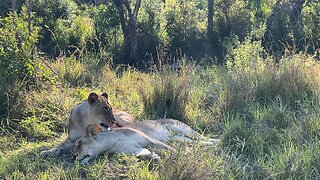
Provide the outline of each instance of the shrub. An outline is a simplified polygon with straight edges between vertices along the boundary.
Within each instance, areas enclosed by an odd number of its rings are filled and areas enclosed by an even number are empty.
[[[82,8],[85,10],[80,10],[77,5],[74,1],[64,0],[35,0],[33,4],[33,9],[37,16],[43,18],[43,21],[39,24],[42,28],[39,48],[47,53],[53,57],[56,57],[60,55],[65,55],[69,56],[75,54],[80,55],[93,38],[95,34],[94,22],[89,16],[85,8]]]
[[[162,35],[163,40],[162,41],[167,48],[167,53],[175,58],[179,56],[180,51],[181,51],[189,56],[196,57],[200,56],[200,57],[204,54],[203,50],[205,49],[204,41],[205,37],[205,33],[206,17],[204,9],[200,6],[197,5],[201,2],[191,1],[185,1],[180,0],[176,1],[172,1],[166,2],[165,8],[163,12],[163,19],[165,19],[165,24],[163,28],[166,34]]]
[[[67,20],[62,19],[58,19],[55,23],[54,28],[55,37],[54,41],[57,45],[57,51],[59,54],[70,55],[82,53],[82,52],[86,46],[87,42],[92,39],[93,39],[94,33],[94,27],[92,19],[90,17],[82,15],[83,16],[75,16]]]
[[[302,9],[301,15],[302,13],[303,27],[304,35],[306,40],[304,41],[309,43],[304,46],[308,47],[308,53],[315,51],[318,46],[319,48],[320,42],[320,30],[319,32],[320,26],[320,22],[319,24],[320,19],[319,15],[320,9],[320,4],[319,2],[307,1]]]
[[[93,52],[102,54],[106,52],[110,56],[115,59],[119,54],[121,46],[123,39],[120,34],[121,33],[120,22],[119,16],[116,8],[112,2],[108,2],[108,3],[90,7],[89,8],[88,12],[93,20],[94,24],[95,34],[92,44],[89,44],[89,48],[92,48]]]
[[[32,21],[29,25],[26,7],[23,7],[20,14],[12,13],[7,17],[0,19],[1,24],[0,29],[0,92],[0,119],[14,109],[15,104],[11,104],[11,102],[16,103],[18,100],[20,91],[30,90],[43,87],[48,82],[52,82],[53,78],[50,77],[50,73],[42,64],[36,53],[35,48],[38,38],[38,27],[34,26]],[[31,15],[32,20],[37,20],[32,17]]]

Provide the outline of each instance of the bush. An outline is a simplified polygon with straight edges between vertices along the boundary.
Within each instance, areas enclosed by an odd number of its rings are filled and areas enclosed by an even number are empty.
[[[98,54],[102,54],[107,53],[108,55],[116,60],[117,56],[120,52],[121,48],[121,44],[123,43],[123,37],[119,34],[121,34],[120,21],[118,13],[116,8],[112,2],[110,2],[102,5],[89,7],[88,12],[94,23],[95,35],[92,44],[89,44],[89,50],[94,52]]]
[[[33,4],[33,10],[37,16],[42,18],[44,20],[38,25],[42,27],[39,48],[47,53],[53,57],[56,57],[60,55],[67,55],[69,56],[75,53],[78,55],[82,53],[82,52],[93,38],[95,34],[94,22],[89,16],[86,10],[80,10],[77,5],[74,1],[64,0],[35,0]]]
[[[19,91],[30,90],[37,88],[38,89],[40,88],[48,82],[50,82],[54,79],[50,77],[50,73],[42,64],[36,53],[35,48],[38,38],[38,32],[39,28],[30,24],[31,29],[29,30],[28,17],[26,7],[23,7],[21,13],[19,14],[12,13],[7,17],[0,19],[2,25],[0,27],[0,92],[0,104],[1,110],[0,117],[2,118],[14,105],[9,103],[11,102],[15,103],[19,97]]]
[[[189,56],[194,57],[200,57],[204,55],[205,43],[204,45],[206,23],[205,19],[206,19],[205,11],[201,6],[197,6],[199,2],[193,1],[187,1],[180,0],[176,1],[166,2],[165,8],[163,12],[163,19],[165,19],[165,27],[163,27],[167,36],[162,36],[163,40],[162,41],[167,48],[167,54],[176,58],[182,53],[178,52],[181,51]]]
[[[316,49],[320,44],[320,18],[319,14],[320,10],[320,3],[318,2],[309,1],[307,2],[306,2],[302,10],[301,15],[302,13],[303,27],[304,34],[306,41],[304,41],[309,43],[305,45],[305,48],[308,47],[308,53],[311,53],[317,50]]]
[[[94,27],[92,19],[89,17],[85,16],[81,15],[83,16],[76,16],[71,18],[67,20],[62,19],[58,19],[55,23],[54,28],[55,37],[54,41],[57,45],[57,50],[58,54],[62,54],[70,56],[70,55],[77,54],[81,54],[86,46],[87,42],[92,39],[93,39],[94,33]]]

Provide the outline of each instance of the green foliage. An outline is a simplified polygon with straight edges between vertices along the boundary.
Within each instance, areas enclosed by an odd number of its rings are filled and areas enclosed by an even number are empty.
[[[218,8],[216,8],[215,15],[217,19],[217,25],[218,31],[220,34],[219,36],[223,38],[228,37],[231,33],[235,33],[242,41],[251,30],[252,22],[250,22],[250,9],[246,7],[246,2],[237,0],[230,0],[228,1],[219,1],[215,2]]]
[[[16,81],[25,79],[26,83],[30,83],[31,85],[35,85],[35,67],[34,63],[32,59],[32,53],[35,47],[35,43],[37,42],[38,34],[38,28],[36,27],[32,29],[32,32],[29,32],[28,28],[28,24],[26,10],[25,8],[24,11],[20,15],[12,14],[8,17],[1,19],[2,26],[0,30],[1,42],[0,51],[1,65],[0,63],[1,71],[1,78],[3,78],[3,81],[9,84],[11,84]]]
[[[236,47],[231,47],[230,51],[228,55],[229,58],[226,65],[228,69],[237,71],[239,73],[246,73],[246,74],[251,72],[255,73],[255,71],[263,70],[266,67],[264,67],[262,55],[264,50],[261,44],[261,42],[257,41],[252,41],[248,39],[245,40],[245,41],[240,44],[237,44]],[[237,40],[236,43],[238,43]]]
[[[33,3],[33,10],[37,16],[43,19],[41,24],[40,22],[39,26],[43,27],[41,33],[40,31],[41,37],[39,41],[39,48],[45,52],[52,56],[56,56],[60,54],[59,49],[60,44],[57,43],[58,40],[57,40],[54,27],[55,27],[56,23],[57,20],[61,21],[63,20],[67,21],[68,20],[75,15],[75,14],[77,10],[77,6],[73,1],[63,0],[56,0],[52,1],[48,0],[35,0]],[[64,33],[64,34],[65,36],[70,34]],[[62,53],[65,49],[61,49]],[[60,35],[58,36],[62,36],[64,35]]]
[[[58,76],[66,86],[81,86],[88,85],[92,84],[93,76],[84,64],[78,61],[75,57],[72,56],[68,58],[58,58],[52,65],[56,72]]]
[[[107,53],[108,53],[113,57],[114,57],[119,53],[121,45],[123,41],[123,39],[120,34],[120,22],[117,10],[113,3],[110,2],[105,5],[94,6],[89,8],[88,12],[93,20],[94,22],[95,36],[96,36],[93,41],[93,44],[88,48],[92,48],[94,52],[102,54]]]
[[[41,87],[49,82],[52,82],[53,78],[50,77],[50,73],[43,65],[36,53],[36,45],[38,38],[39,27],[33,25],[34,21],[30,21],[31,24],[28,23],[28,17],[26,8],[24,6],[20,14],[12,13],[7,17],[0,19],[1,24],[0,29],[0,92],[1,90],[0,97],[0,117],[2,118],[4,114],[10,114],[10,112],[15,105],[19,96],[19,91],[30,90]]]
[[[76,16],[67,20],[59,19],[55,22],[54,29],[55,38],[54,41],[57,45],[57,52],[61,52],[58,54],[63,54],[68,55],[76,53],[82,53],[83,49],[86,47],[86,43],[91,39],[93,38],[94,34],[94,29],[92,19],[87,16]]]
[[[188,55],[193,56],[199,56],[199,54],[203,53],[202,51],[204,47],[203,41],[205,37],[205,27],[206,23],[205,18],[206,20],[205,14],[203,9],[197,7],[197,1],[182,1],[178,0],[173,3],[168,3],[164,12],[166,21],[164,26],[167,36],[167,40],[166,45],[168,49],[167,53],[174,56],[178,56],[177,52],[180,50]]]
[[[42,27],[40,43],[40,48],[52,56],[55,57],[59,55],[71,55],[75,53],[81,53],[88,43],[93,39],[95,32],[93,20],[89,16],[85,10],[81,11],[80,10],[77,5],[74,1],[64,0],[56,0],[52,1],[44,0],[36,0],[33,4],[33,10],[39,17],[43,18],[43,22],[39,24]]]
[[[141,60],[145,61],[148,60],[154,60],[152,61],[158,60],[157,55],[158,57],[157,50],[161,46],[163,46],[165,39],[160,39],[163,38],[161,34],[163,34],[161,27],[161,23],[163,23],[163,20],[161,19],[163,11],[162,8],[163,2],[158,0],[157,1],[153,0],[148,0],[144,2],[146,3],[142,3],[142,7],[139,13],[138,21],[138,41],[144,43],[139,43],[138,46],[139,52],[143,52],[144,53],[140,53]],[[160,11],[158,10],[161,9]]]
[[[123,65],[115,66],[112,62],[121,62],[121,50],[123,40],[118,13],[112,2],[97,6],[77,5],[74,1],[62,0],[32,0],[31,31],[28,31],[28,17],[26,8],[18,5],[17,14],[11,13],[6,16],[10,2],[1,0],[0,49],[0,143],[0,179],[7,179],[78,179],[153,179],[315,179],[319,177],[320,146],[319,100],[320,64],[311,56],[293,52],[302,51],[312,54],[319,46],[319,2],[305,0],[301,7],[300,1],[262,1],[220,0],[214,1],[214,36],[212,42],[207,41],[206,32],[207,2],[195,0],[143,1],[138,17],[138,31],[140,57],[143,64],[147,58],[169,63],[183,55],[188,59],[192,57],[206,57],[194,59],[205,62],[200,65],[185,65],[177,71],[155,61],[155,71],[142,72]],[[163,159],[159,164],[151,164],[147,161],[136,162],[136,157],[123,155],[106,155],[98,158],[85,167],[67,157],[42,159],[38,155],[43,146],[53,146],[64,139],[70,109],[93,92],[108,92],[111,104],[141,119],[171,117],[186,122],[199,132],[204,132],[210,135],[218,134],[222,144],[217,147],[203,147],[196,145],[189,147],[183,144],[169,144],[177,150],[173,152],[158,152]],[[57,76],[54,86],[45,86],[52,76],[41,63],[46,62]],[[56,59],[47,61],[45,56],[40,58],[37,48],[54,57],[63,55]],[[226,66],[212,66],[206,65],[212,61],[225,62]],[[50,143],[43,142],[54,138],[62,133],[62,137]]]
[[[305,5],[302,10],[302,17],[304,26],[303,29],[306,40],[307,43],[305,44],[307,47],[310,46],[308,49],[310,52],[315,51],[318,46],[319,48],[320,42],[320,30],[319,32],[320,26],[320,4],[319,2],[307,1],[305,4]]]

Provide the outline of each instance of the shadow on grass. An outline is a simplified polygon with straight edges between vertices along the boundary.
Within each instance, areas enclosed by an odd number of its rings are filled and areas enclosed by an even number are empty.
[[[58,157],[50,157],[44,158],[40,156],[40,152],[51,147],[42,143],[28,143],[20,145],[20,147],[14,150],[2,153],[4,154],[0,159],[0,178],[5,179],[22,179],[55,178],[59,177],[68,179],[68,177],[84,177],[81,166],[76,161],[76,163],[71,159],[71,155],[69,154],[62,155]]]
[[[42,143],[28,143],[12,151],[5,152],[3,157],[0,158],[0,179],[126,179],[130,176],[134,176],[141,173],[140,171],[144,171],[148,172],[150,163],[147,161],[140,161],[134,156],[128,156],[121,154],[110,154],[105,153],[89,163],[89,165],[84,166],[80,163],[72,159],[70,153],[61,155],[57,157],[46,157],[44,158],[40,156],[40,151],[49,149],[53,147],[53,142],[49,145]]]

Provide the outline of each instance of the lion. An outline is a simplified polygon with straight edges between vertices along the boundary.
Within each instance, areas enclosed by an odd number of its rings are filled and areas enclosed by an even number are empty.
[[[91,124],[97,124],[102,131],[106,131],[108,128],[119,127],[129,124],[135,121],[135,118],[131,115],[118,109],[113,109],[108,101],[108,94],[103,92],[101,96],[95,93],[91,93],[86,100],[73,108],[72,108],[69,119],[68,130],[68,136],[66,140],[62,143],[55,147],[49,150],[43,151],[39,154],[42,156],[56,156],[62,153],[72,152],[74,147],[74,143],[81,137],[85,136],[87,133],[87,127]]]
[[[170,119],[148,120],[135,122],[134,117],[127,113],[117,109],[113,109],[108,101],[108,95],[105,93],[98,95],[95,93],[91,93],[87,100],[76,106],[71,110],[71,114],[69,118],[68,133],[68,137],[64,142],[49,150],[43,151],[39,154],[42,156],[56,156],[62,153],[70,153],[74,150],[75,144],[81,137],[83,139],[88,138],[88,134],[99,135],[99,132],[108,131],[123,132],[116,129],[121,128],[125,129],[129,128],[139,132],[138,134],[142,133],[153,141],[155,140],[163,143],[175,140],[189,143],[193,143],[194,140],[199,140],[202,144],[209,145],[219,142],[219,139],[207,139],[179,120]],[[88,132],[88,126],[95,124],[95,128]],[[109,138],[104,140],[108,142]]]
[[[219,142],[219,140],[207,138],[203,136],[184,123],[174,119],[159,119],[157,120],[149,120],[133,122],[122,127],[114,128],[108,131],[103,131],[98,124],[89,125],[87,129],[87,135],[80,139],[76,146],[76,151],[75,155],[77,160],[81,161],[83,164],[87,164],[92,159],[96,157],[100,154],[106,151],[110,153],[118,152],[126,154],[134,154],[138,157],[144,159],[149,159],[158,161],[161,158],[156,154],[151,152],[146,148],[150,146],[162,149],[175,150],[164,143],[171,141],[180,141],[186,143],[193,143],[195,139],[203,145],[210,146]]]
[[[88,162],[104,152],[115,153],[133,154],[140,159],[147,160],[151,160],[155,162],[159,162],[160,158],[157,154],[147,149],[149,147],[154,147],[158,149],[163,149],[172,151],[174,149],[169,146],[155,139],[149,137],[141,131],[128,127],[115,128],[112,130],[106,131],[102,131],[98,124],[93,124],[88,126],[87,131],[87,135],[79,139],[75,144],[74,156],[76,157],[76,160],[81,161],[82,164],[88,164]]]

